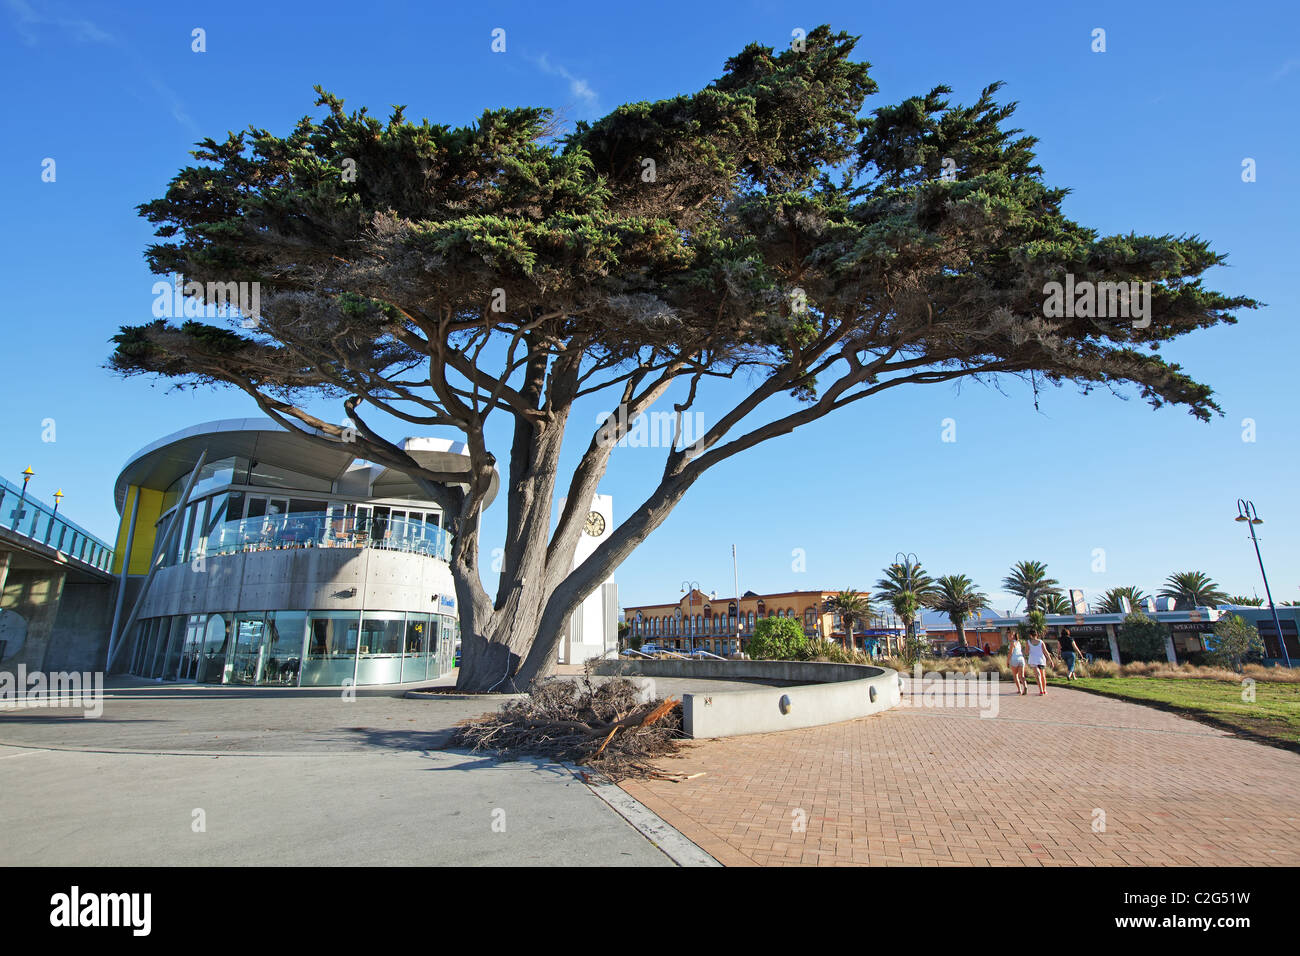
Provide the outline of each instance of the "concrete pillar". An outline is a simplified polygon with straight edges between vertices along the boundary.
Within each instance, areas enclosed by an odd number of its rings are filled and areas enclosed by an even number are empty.
[[[21,615],[27,622],[26,640],[18,653],[6,661],[6,666],[11,669],[25,663],[29,672],[43,670],[46,650],[57,619],[67,574],[60,568],[40,571],[12,571],[7,574],[2,604]]]
[[[0,595],[3,594],[11,557],[11,552],[4,551],[0,553]]]
[[[1106,628],[1111,654],[1111,658],[1115,663],[1120,664],[1121,659],[1117,641],[1115,626],[1108,624]]]
[[[1166,654],[1169,663],[1174,664],[1178,663],[1175,649],[1172,637],[1172,629],[1166,636],[1165,643]]]

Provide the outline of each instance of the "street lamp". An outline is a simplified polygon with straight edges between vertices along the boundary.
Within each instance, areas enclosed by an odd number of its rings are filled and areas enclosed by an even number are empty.
[[[912,577],[911,569],[920,565],[918,556],[914,553],[900,552],[895,555],[895,567],[899,567],[907,571],[906,585],[911,591]],[[906,636],[909,642],[914,641],[915,617],[913,622],[906,627]],[[918,605],[916,613],[920,614],[919,599],[918,594]]]
[[[1254,525],[1263,524],[1252,502],[1245,499],[1238,499],[1238,516],[1233,520],[1248,523],[1251,539],[1254,545],[1267,597],[1277,633],[1280,647],[1287,667],[1292,667],[1285,644],[1285,639],[1277,612],[1274,604],[1264,568]]]
[[[49,543],[54,529],[57,522],[57,515],[61,500],[64,495],[61,489],[57,489],[53,496],[55,502],[51,520],[47,528],[45,539],[45,544]]]
[[[28,484],[31,478],[36,475],[30,465],[22,472],[23,478],[23,484],[19,502],[13,514],[13,522],[11,526],[16,529],[19,521],[23,518],[24,514],[23,505],[25,501],[25,496]]]

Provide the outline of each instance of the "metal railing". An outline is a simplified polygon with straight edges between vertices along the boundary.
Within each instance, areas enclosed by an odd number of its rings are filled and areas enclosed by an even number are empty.
[[[110,571],[115,552],[108,544],[86,530],[22,491],[20,487],[0,478],[0,526],[32,541],[49,547],[75,560],[105,572]]]
[[[451,536],[443,529],[416,519],[403,518],[391,519],[337,515],[332,512],[304,512],[238,519],[220,523],[186,549],[178,549],[172,563],[180,563],[200,556],[208,557],[254,551],[312,548],[372,548],[422,554],[449,562],[451,555]]]

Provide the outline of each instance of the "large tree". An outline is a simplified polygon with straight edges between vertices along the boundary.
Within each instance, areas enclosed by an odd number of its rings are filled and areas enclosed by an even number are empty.
[[[1167,577],[1165,584],[1159,591],[1159,596],[1174,599],[1175,610],[1189,609],[1199,607],[1213,607],[1228,601],[1228,596],[1206,573],[1199,571],[1175,572]]]
[[[891,607],[903,622],[906,636],[904,643],[914,640],[914,623],[918,613],[932,595],[937,594],[937,587],[932,577],[927,574],[919,561],[912,561],[910,556],[905,556],[902,562],[896,562],[884,570],[884,576],[876,584],[876,597]]]
[[[1098,600],[1094,609],[1094,613],[1106,613],[1117,614],[1122,612],[1120,598],[1127,598],[1130,605],[1130,610],[1137,610],[1142,608],[1147,596],[1138,586],[1120,586],[1111,588],[1104,592]]]
[[[989,604],[988,596],[979,590],[973,581],[964,574],[940,576],[936,582],[936,590],[927,597],[926,605],[935,610],[947,614],[957,633],[959,645],[966,646],[965,621],[971,617],[978,616]]]
[[[845,630],[844,646],[846,650],[855,650],[854,628],[857,624],[869,619],[871,611],[870,602],[870,594],[852,589],[839,591],[825,601],[822,610],[827,613],[838,615]]]
[[[1128,382],[1153,406],[1178,403],[1203,420],[1218,410],[1210,390],[1158,355],[1163,342],[1226,321],[1253,300],[1207,290],[1199,277],[1222,259],[1198,236],[1102,236],[1063,215],[1064,188],[1046,185],[1029,137],[1006,125],[1013,110],[990,85],[971,106],[951,104],[945,87],[864,113],[875,87],[865,63],[852,59],[855,38],[820,27],[797,50],[748,45],[708,87],[664,101],[632,103],[559,136],[547,109],[499,108],[466,128],[411,122],[398,107],[385,123],[318,89],[323,115],[304,118],[284,137],[259,128],[202,143],[161,197],[140,207],[160,238],[145,253],[153,272],[182,274],[206,302],[221,282],[258,282],[261,310],[256,323],[160,320],[121,329],[111,365],[124,373],[153,373],[184,384],[218,383],[242,389],[273,420],[330,444],[353,439],[356,455],[407,472],[445,511],[464,642],[460,687],[522,686],[550,669],[566,618],[665,518],[706,471],[760,444],[890,388],[1017,376],[1031,382],[1119,389]],[[714,385],[734,400],[689,442],[680,426],[651,491],[576,570],[572,557],[589,505],[620,437],[658,400],[671,401],[678,423]],[[1045,305],[1048,282],[1151,282],[1151,316],[1138,322]],[[423,468],[395,440],[397,428],[456,430],[468,445],[469,474],[443,474]],[[504,557],[494,595],[481,583],[478,521],[499,459],[506,506]],[[576,403],[595,395],[622,413],[579,435],[577,465],[562,478],[558,462]],[[350,428],[311,413],[311,402],[337,398]],[[488,420],[508,422],[509,447],[489,448]]]
[[[1007,592],[1017,595],[1025,601],[1025,612],[1029,613],[1039,609],[1046,597],[1053,594],[1059,594],[1059,581],[1048,576],[1046,564],[1035,560],[1022,560],[1013,565],[1008,576],[1003,579],[1003,586]]]

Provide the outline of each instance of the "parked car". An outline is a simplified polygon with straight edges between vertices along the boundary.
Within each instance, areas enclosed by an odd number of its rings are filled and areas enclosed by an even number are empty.
[[[661,651],[657,644],[651,643],[646,643],[641,646],[640,651],[645,654],[653,654]]]
[[[947,653],[948,657],[983,657],[987,656],[982,648],[976,645],[960,645],[954,645]]]

